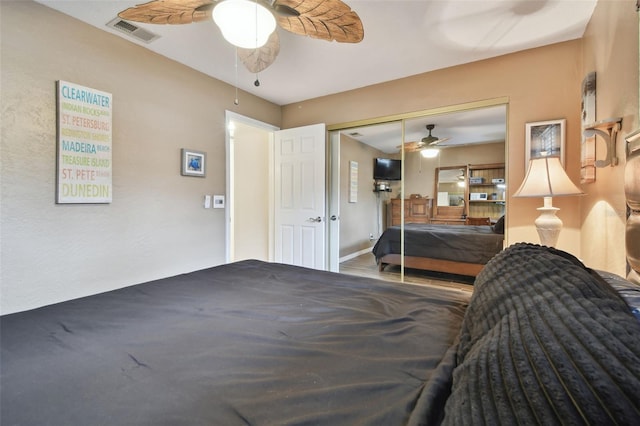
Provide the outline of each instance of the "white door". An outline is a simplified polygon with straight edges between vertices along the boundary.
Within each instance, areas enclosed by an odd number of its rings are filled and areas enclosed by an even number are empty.
[[[275,195],[274,200],[274,257],[277,262],[325,270],[325,243],[326,229],[325,206],[325,142],[326,132],[324,123],[292,129],[275,131],[274,158]]]

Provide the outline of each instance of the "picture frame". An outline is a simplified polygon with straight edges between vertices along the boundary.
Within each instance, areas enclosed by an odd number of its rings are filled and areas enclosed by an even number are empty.
[[[582,82],[581,120],[582,128],[581,153],[581,183],[591,183],[596,181],[596,168],[595,164],[596,158],[596,135],[589,136],[585,135],[584,128],[596,122],[596,72],[592,71],[586,75]]]
[[[349,177],[350,181],[349,190],[349,203],[357,203],[358,199],[358,162],[354,161],[349,161]]]
[[[185,176],[206,177],[206,153],[204,152],[183,148],[181,151],[181,174]]]
[[[554,120],[526,123],[525,156],[525,169],[528,168],[529,160],[534,158],[538,158],[548,156],[558,156],[564,168],[565,163],[565,137],[566,119],[558,119]]]

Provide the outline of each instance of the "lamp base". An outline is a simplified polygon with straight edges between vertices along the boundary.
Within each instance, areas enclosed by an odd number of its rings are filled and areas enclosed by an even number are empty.
[[[553,207],[551,201],[551,197],[544,197],[544,206],[536,209],[542,213],[534,222],[542,245],[553,247],[556,245],[560,231],[563,225],[562,220],[555,215],[559,208]]]

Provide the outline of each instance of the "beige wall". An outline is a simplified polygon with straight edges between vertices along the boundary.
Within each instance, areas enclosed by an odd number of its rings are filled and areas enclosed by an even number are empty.
[[[232,224],[234,232],[233,252],[231,258],[232,262],[247,259],[269,260],[269,198],[271,182],[268,178],[270,176],[269,161],[273,159],[270,155],[269,136],[270,132],[238,121],[235,125],[233,145],[234,168],[233,191],[233,212]]]
[[[596,121],[614,117],[622,117],[622,128],[617,139],[617,155],[620,159],[620,165],[596,169],[596,182],[581,186],[587,195],[581,198],[582,208],[582,236],[581,253],[584,260],[589,266],[615,272],[625,276],[624,237],[626,209],[622,184],[623,178],[625,151],[624,136],[639,128],[638,112],[638,17],[635,11],[635,1],[629,0],[622,1],[600,0],[584,36],[583,49],[583,75],[591,71],[596,71]],[[604,146],[602,141],[598,141],[598,158],[604,157]]]
[[[244,93],[239,107],[233,106],[234,88],[129,42],[30,1],[2,1],[0,5],[2,110],[1,161],[1,312],[8,313],[224,263],[225,225],[223,209],[203,209],[203,195],[225,193],[225,108],[280,127],[281,107]],[[56,145],[55,80],[63,80],[113,93],[113,203],[104,205],[55,205]],[[206,179],[180,176],[180,149],[184,147],[207,152]]]
[[[341,133],[340,138],[340,233],[339,256],[343,257],[371,247],[376,243],[368,238],[372,233],[376,240],[382,230],[378,227],[378,220],[382,218],[382,201],[373,190],[373,157],[389,157],[380,151],[345,135]],[[358,165],[358,196],[356,204],[349,202],[350,172],[350,161],[356,161]]]

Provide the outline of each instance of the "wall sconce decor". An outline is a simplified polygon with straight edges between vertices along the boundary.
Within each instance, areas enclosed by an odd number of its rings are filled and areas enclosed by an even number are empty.
[[[618,164],[619,161],[616,154],[616,142],[617,134],[621,128],[622,117],[612,118],[596,122],[583,127],[583,136],[587,138],[594,136],[600,136],[605,143],[606,151],[605,159],[595,161],[595,166],[601,168],[609,165],[613,167]]]

